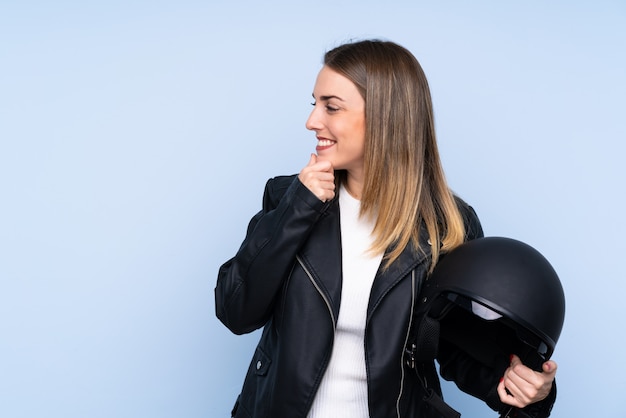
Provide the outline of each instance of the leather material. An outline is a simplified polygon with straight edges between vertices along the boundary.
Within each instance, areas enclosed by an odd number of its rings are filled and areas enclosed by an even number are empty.
[[[316,198],[295,176],[283,176],[268,180],[263,200],[263,208],[250,222],[245,240],[236,255],[221,266],[215,291],[216,315],[235,334],[244,334],[263,327],[263,332],[249,367],[233,416],[238,417],[305,418],[308,412],[331,355],[336,321],[341,303],[341,241],[339,223],[340,214],[337,198],[325,203]],[[407,417],[438,417],[437,413],[423,399],[426,394],[415,373],[403,360],[421,282],[427,274],[430,250],[424,230],[418,252],[409,246],[387,270],[378,270],[372,287],[367,313],[365,340],[370,418]],[[473,209],[459,199],[459,207],[465,219],[468,240],[482,236],[482,229]],[[437,376],[433,361],[422,366],[429,376]],[[456,368],[454,354],[450,353],[451,359],[443,358],[449,371]],[[464,385],[472,385],[475,376],[460,375]],[[429,385],[440,395],[439,381]],[[486,390],[481,385],[478,392]]]

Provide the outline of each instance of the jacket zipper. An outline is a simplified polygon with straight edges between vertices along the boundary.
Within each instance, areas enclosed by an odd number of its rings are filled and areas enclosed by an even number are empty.
[[[400,403],[402,395],[404,390],[405,376],[405,369],[404,365],[405,357],[405,352],[409,339],[412,326],[413,318],[413,314],[415,302],[415,288],[416,284],[415,279],[415,271],[413,268],[411,275],[411,281],[412,293],[411,302],[411,309],[409,318],[409,322],[405,339],[403,346],[403,351],[400,357],[401,376],[401,380],[400,391],[397,400],[396,405],[396,409],[397,417],[400,418]],[[411,361],[414,366],[414,358],[415,357],[411,356]]]
[[[322,291],[318,284],[313,278],[311,272],[307,268],[299,255],[296,255],[296,259],[320,295],[324,301],[328,309],[331,318],[333,329],[333,333],[336,329],[336,322],[329,299],[327,297]],[[307,405],[307,410],[310,410],[313,400],[312,396]],[[321,380],[316,383],[315,392],[318,390]],[[326,368],[329,360],[328,359],[323,367]]]
[[[333,326],[333,330],[337,329],[336,328],[336,321],[332,309],[331,305],[327,297],[322,291],[319,286],[313,278],[310,272],[305,266],[300,256],[296,255],[296,259],[305,272],[311,282],[312,282],[316,289],[323,299],[329,311],[331,318]]]

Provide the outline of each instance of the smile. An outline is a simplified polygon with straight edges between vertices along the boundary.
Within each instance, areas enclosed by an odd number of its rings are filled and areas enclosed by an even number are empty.
[[[317,147],[326,147],[334,145],[337,142],[332,140],[326,139],[318,139]]]

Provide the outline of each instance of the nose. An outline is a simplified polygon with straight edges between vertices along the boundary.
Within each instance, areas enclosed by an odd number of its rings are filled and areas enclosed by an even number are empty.
[[[319,116],[318,106],[314,106],[314,107],[309,116],[307,120],[305,125],[308,130],[316,131],[321,129],[321,120]]]

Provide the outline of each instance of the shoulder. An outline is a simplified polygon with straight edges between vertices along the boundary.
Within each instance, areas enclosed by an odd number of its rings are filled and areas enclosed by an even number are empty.
[[[326,205],[304,186],[299,180],[297,174],[291,175],[277,176],[270,179],[266,183],[263,201],[265,208],[273,208],[278,206],[280,201],[293,202],[296,200],[301,201],[305,204],[319,211],[323,210]]]
[[[283,175],[274,177],[269,179],[266,184],[266,193],[269,193],[273,197],[279,198],[283,196],[291,184],[293,183],[297,176],[297,173],[292,175]]]
[[[276,206],[277,204],[282,198],[286,193],[289,188],[297,177],[297,175],[282,175],[271,178],[266,182],[263,200],[265,204],[272,206]]]
[[[326,211],[334,200],[323,202],[318,198],[303,184],[300,181],[297,174],[292,175],[278,176],[272,178],[267,181],[263,198],[263,206],[264,210],[271,210],[277,207],[282,202],[287,205],[291,205],[295,204],[299,207],[303,205],[321,213]]]
[[[455,200],[460,213],[463,219],[464,224],[466,232],[466,240],[469,240],[482,237],[484,236],[482,226],[478,217],[473,207],[466,202],[458,196],[455,195]]]

